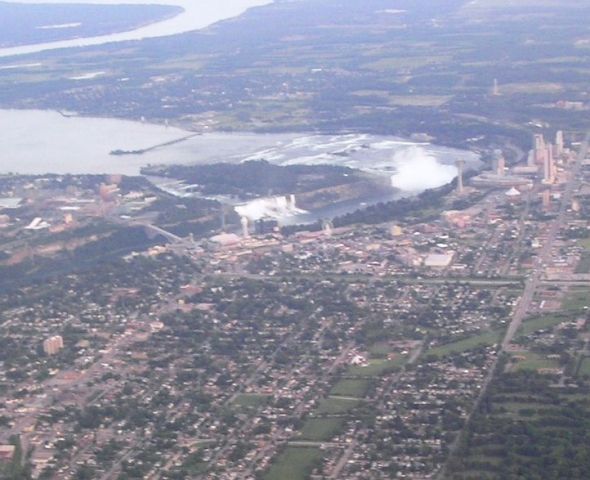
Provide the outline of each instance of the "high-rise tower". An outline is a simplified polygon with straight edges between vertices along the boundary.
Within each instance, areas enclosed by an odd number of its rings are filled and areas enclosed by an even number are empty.
[[[545,189],[542,193],[542,202],[543,208],[545,212],[549,211],[551,208],[551,193],[549,189]]]
[[[555,145],[555,152],[557,157],[561,157],[563,155],[564,151],[564,140],[563,131],[560,130],[556,132]]]
[[[463,175],[465,161],[461,159],[455,162],[456,165],[458,170],[457,181],[457,192],[458,194],[462,194],[464,190]]]
[[[547,152],[547,150],[544,138],[542,134],[534,134],[534,157],[536,165],[544,165]]]
[[[505,174],[506,162],[503,154],[501,150],[496,150],[495,153],[495,170],[496,175],[500,176],[504,176]]]
[[[494,79],[493,86],[492,94],[495,96],[500,96],[500,91],[499,84],[497,79]]]
[[[241,221],[243,236],[244,238],[248,238],[249,236],[249,222],[247,217],[241,217]]]
[[[544,183],[553,183],[555,179],[555,167],[553,155],[553,149],[551,145],[546,148],[546,152],[543,159],[543,169],[544,175],[543,179]]]

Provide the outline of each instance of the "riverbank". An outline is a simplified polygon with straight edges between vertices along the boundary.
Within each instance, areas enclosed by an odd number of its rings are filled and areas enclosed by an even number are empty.
[[[149,24],[129,31],[104,35],[51,42],[0,49],[0,58],[7,57],[13,57],[59,49],[86,47],[120,42],[135,41],[151,38],[170,36],[206,28],[220,21],[238,17],[251,8],[270,4],[273,0],[227,0],[223,2],[195,2],[191,0],[158,0],[158,4],[181,7],[183,11],[179,14],[161,21]],[[17,3],[74,4],[145,4],[145,0],[126,0],[124,2],[113,0],[17,0]]]

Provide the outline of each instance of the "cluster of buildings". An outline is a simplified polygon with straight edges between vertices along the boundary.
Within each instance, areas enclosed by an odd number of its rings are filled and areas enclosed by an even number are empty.
[[[90,235],[85,236],[82,232],[95,229],[92,234],[97,235],[101,229],[98,224],[102,223],[102,230],[107,232],[109,223],[119,215],[134,215],[153,204],[157,199],[157,194],[145,184],[141,189],[137,185],[121,186],[122,176],[111,175],[99,180],[95,177],[52,176],[42,177],[0,177],[0,234],[4,240],[0,254],[0,265],[15,265],[35,257],[51,258],[61,252],[74,249],[97,238]]]
[[[364,480],[394,476],[411,479],[433,478],[444,463],[446,453],[467,419],[492,366],[524,280],[533,269],[542,268],[544,281],[566,282],[564,287],[538,289],[531,314],[556,312],[571,292],[567,281],[585,282],[590,271],[590,233],[588,226],[589,172],[584,168],[547,263],[539,265],[539,254],[549,233],[548,214],[559,212],[566,181],[553,161],[568,162],[559,134],[551,149],[537,137],[531,165],[548,173],[548,178],[529,177],[532,186],[483,188],[470,184],[441,202],[437,219],[371,226],[334,228],[327,221],[323,230],[283,237],[273,223],[263,222],[247,235],[223,234],[202,241],[169,239],[170,244],[91,269],[48,280],[33,306],[6,290],[0,291],[0,338],[9,338],[10,360],[0,360],[0,417],[8,419],[8,427],[0,433],[0,444],[19,434],[25,451],[31,450],[35,477],[53,470],[65,479],[75,478],[82,467],[91,469],[97,478],[120,474],[146,478],[189,475],[214,479],[262,477],[286,459],[280,452],[305,445],[324,459],[314,472],[319,476]],[[527,368],[532,347],[537,358],[542,345],[554,347],[563,340],[552,331],[536,335],[532,345],[519,345],[510,368]],[[561,360],[542,357],[542,367],[558,376],[565,372]],[[110,187],[99,188],[100,197],[107,205],[123,194]],[[507,163],[497,155],[494,176],[506,178]],[[582,331],[586,326],[574,318],[557,327]],[[360,423],[358,414],[370,406],[375,422]],[[15,230],[7,229],[8,241],[19,241]],[[79,222],[85,207],[70,212]],[[549,191],[546,183],[556,173]]]
[[[524,190],[531,189],[536,180],[540,178],[543,184],[549,186],[560,182],[559,175],[559,168],[572,161],[574,154],[565,146],[563,131],[556,131],[554,143],[546,142],[543,134],[535,134],[533,140],[533,147],[528,154],[526,163],[508,166],[501,150],[494,152],[492,172],[484,172],[471,179],[471,186],[482,188],[500,188]]]
[[[2,412],[12,420],[12,432],[19,430],[27,447],[36,447],[32,458],[38,474],[48,468],[57,468],[64,479],[73,477],[83,464],[103,473],[114,467],[120,471],[138,471],[145,476],[185,469],[185,458],[155,442],[163,428],[189,451],[203,450],[203,458],[229,472],[250,472],[271,466],[283,445],[299,441],[301,424],[312,418],[322,398],[328,398],[339,377],[353,368],[371,368],[376,360],[364,342],[352,341],[363,332],[363,323],[370,318],[383,318],[387,331],[411,325],[419,339],[424,336],[432,319],[440,319],[437,328],[445,329],[445,342],[488,327],[476,318],[492,320],[495,314],[474,315],[471,327],[463,314],[457,315],[464,302],[478,303],[477,290],[462,289],[452,295],[458,302],[452,315],[436,307],[430,316],[417,316],[422,304],[435,296],[436,287],[347,281],[345,286],[328,276],[321,281],[270,279],[266,281],[229,276],[219,284],[193,277],[204,266],[203,275],[215,275],[215,268],[205,256],[188,261],[165,253],[155,257],[152,271],[137,274],[146,264],[138,259],[129,260],[125,284],[112,275],[101,281],[104,299],[93,297],[94,280],[82,277],[66,287],[54,282],[35,308],[12,309],[8,315],[33,334],[21,337],[30,342],[50,329],[67,328],[67,355],[56,357],[59,366],[44,381],[37,374],[43,370],[43,357],[14,371],[26,371],[28,375],[8,388],[10,393],[26,387],[36,392],[21,410],[20,403],[9,400]],[[403,336],[388,343],[389,359],[405,358],[424,342],[410,346],[398,345]],[[127,454],[125,464],[99,459],[112,441],[121,442],[119,454]],[[113,414],[112,405],[129,405],[144,421],[128,413],[118,420]],[[345,435],[324,453],[338,457],[348,445]],[[59,460],[62,442],[74,434],[74,447],[68,447],[67,460]],[[259,407],[240,407],[249,398],[264,398]],[[234,453],[244,441],[253,447],[241,457]],[[219,415],[229,408],[239,414],[237,420]],[[333,263],[329,255],[314,259],[320,265]],[[284,266],[286,276],[299,268]],[[360,373],[370,383],[374,375]],[[272,259],[276,253],[268,249],[265,255]],[[208,440],[202,447],[193,439]],[[47,322],[48,312],[53,312],[53,321]],[[355,393],[362,403],[365,394]],[[338,243],[338,230],[331,238]],[[149,312],[138,318],[136,311]],[[93,424],[91,412],[99,417]],[[308,249],[319,243],[305,243]],[[143,457],[149,451],[152,461]],[[441,301],[448,295],[440,291]]]
[[[528,162],[528,166],[532,167],[536,166],[542,170],[543,174],[543,183],[548,184],[552,184],[556,181],[557,173],[557,161],[562,159],[565,153],[564,146],[563,131],[556,132],[555,144],[546,143],[542,134],[536,134],[534,138],[534,149],[529,153]]]

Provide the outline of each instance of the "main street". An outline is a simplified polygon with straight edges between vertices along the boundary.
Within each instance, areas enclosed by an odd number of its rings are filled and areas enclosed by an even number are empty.
[[[541,281],[544,274],[544,267],[548,264],[551,259],[554,243],[559,232],[563,227],[565,223],[567,210],[572,200],[573,194],[580,185],[579,175],[582,163],[588,151],[590,136],[590,131],[586,137],[581,147],[576,161],[569,173],[569,178],[564,192],[562,198],[559,212],[556,218],[551,222],[546,239],[542,246],[534,265],[532,273],[525,283],[525,288],[521,299],[514,314],[511,322],[508,327],[506,334],[502,343],[502,351],[506,350],[512,341],[528,312],[536,291]]]
[[[488,388],[496,373],[500,358],[508,349],[521,326],[523,321],[530,312],[536,291],[543,280],[544,269],[551,259],[554,244],[558,234],[565,224],[568,208],[571,203],[574,192],[580,187],[580,172],[582,164],[588,152],[590,140],[590,133],[589,131],[581,145],[575,162],[569,172],[568,179],[561,200],[560,208],[558,214],[549,225],[545,241],[542,246],[535,261],[532,272],[525,282],[523,293],[513,313],[511,322],[508,326],[496,358],[490,368],[482,386],[481,390],[467,419],[465,425],[469,424],[473,416],[477,411],[480,404],[486,394]],[[457,452],[462,434],[458,434],[450,449],[447,462],[439,472],[437,478],[441,480],[445,478],[448,462]]]

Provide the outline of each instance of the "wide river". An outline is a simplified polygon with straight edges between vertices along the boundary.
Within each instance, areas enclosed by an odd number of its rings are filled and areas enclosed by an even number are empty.
[[[72,48],[99,45],[108,43],[119,42],[166,36],[202,29],[219,21],[239,16],[250,8],[270,4],[273,0],[128,0],[13,0],[12,3],[51,4],[85,4],[155,4],[179,6],[183,8],[184,12],[172,18],[151,24],[131,31],[107,35],[23,46],[0,49],[0,57],[7,57],[65,48]]]
[[[393,186],[405,191],[418,191],[439,186],[452,180],[457,172],[454,161],[461,158],[474,167],[478,164],[478,156],[470,152],[412,142],[393,137],[364,134],[319,135],[309,134],[206,133],[175,142],[195,134],[177,128],[124,120],[67,116],[51,111],[29,110],[0,110],[0,173],[38,174],[53,173],[138,175],[141,167],[146,165],[227,162],[261,159],[280,165],[299,164],[334,164],[356,168],[391,177]],[[115,150],[132,151],[150,149],[141,155],[111,155]]]
[[[138,175],[142,166],[244,161],[254,159],[263,159],[279,165],[304,164],[333,164],[351,167],[390,177],[393,193],[382,198],[366,198],[367,203],[374,203],[440,186],[451,181],[458,174],[454,162],[461,158],[469,166],[478,167],[479,157],[472,153],[429,144],[410,142],[400,138],[363,134],[337,134],[333,135],[297,134],[211,133],[196,135],[177,128],[116,119],[76,117],[49,111],[27,110],[0,110],[0,173],[37,174],[114,174]],[[0,49],[0,57],[9,57],[58,49],[80,47],[166,36],[202,29],[218,21],[239,16],[251,7],[268,5],[272,0],[123,0],[15,0],[20,3],[49,3],[138,4],[155,3],[182,7],[184,11],[177,16],[123,33]],[[321,213],[325,218],[358,208],[358,201],[350,205],[336,206],[337,210],[293,217],[282,222],[315,221]],[[145,151],[141,154],[111,155],[116,151]],[[243,207],[256,211],[261,206],[255,203]]]

